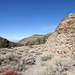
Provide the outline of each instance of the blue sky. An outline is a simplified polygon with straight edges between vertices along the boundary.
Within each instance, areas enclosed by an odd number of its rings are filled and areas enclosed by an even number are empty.
[[[71,13],[75,13],[75,0],[0,0],[0,36],[1,36],[8,39],[9,40],[15,40],[22,39],[22,38],[30,36],[34,34],[45,34],[49,32],[53,32],[57,26],[61,21],[62,19]]]

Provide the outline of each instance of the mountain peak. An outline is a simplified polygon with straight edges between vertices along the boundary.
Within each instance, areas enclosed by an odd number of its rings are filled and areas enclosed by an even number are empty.
[[[70,13],[69,16],[71,18],[75,18],[75,13]]]

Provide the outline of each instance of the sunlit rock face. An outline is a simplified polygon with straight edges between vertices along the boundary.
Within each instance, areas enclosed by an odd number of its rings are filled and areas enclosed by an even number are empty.
[[[63,19],[61,23],[59,24],[54,32],[48,39],[46,43],[46,46],[47,50],[55,51],[56,50],[64,51],[67,50],[65,51],[74,50],[75,52],[75,14],[73,13],[71,13],[71,14],[67,16],[67,17]]]

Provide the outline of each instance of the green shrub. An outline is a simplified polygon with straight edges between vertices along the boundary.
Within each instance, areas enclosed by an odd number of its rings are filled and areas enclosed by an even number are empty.
[[[30,48],[35,48],[31,45],[29,45]]]
[[[22,44],[12,42],[10,42],[10,47],[19,47],[24,45]]]

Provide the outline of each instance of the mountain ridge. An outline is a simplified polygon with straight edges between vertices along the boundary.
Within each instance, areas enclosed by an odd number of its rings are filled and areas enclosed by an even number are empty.
[[[21,39],[22,40],[18,41],[18,43],[25,44],[28,42],[31,42],[43,37],[46,35],[51,35],[53,33],[49,33],[44,35],[35,34],[29,37]]]

